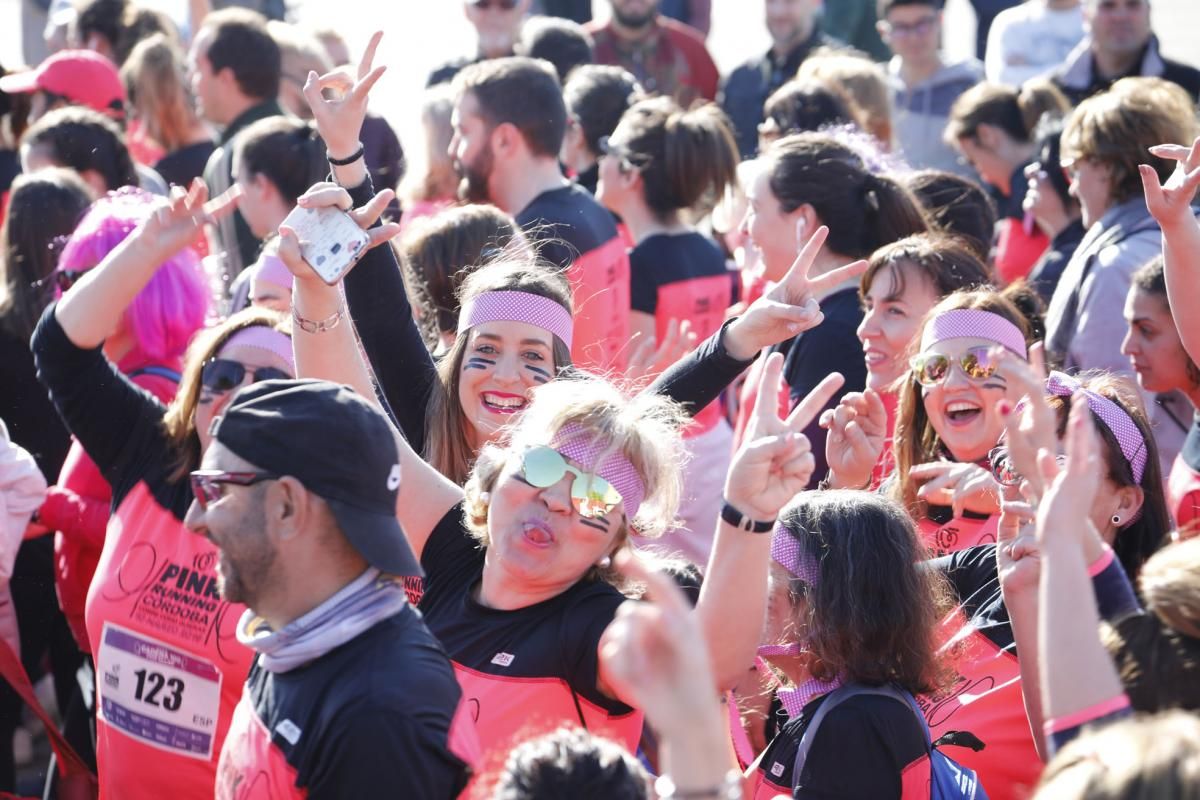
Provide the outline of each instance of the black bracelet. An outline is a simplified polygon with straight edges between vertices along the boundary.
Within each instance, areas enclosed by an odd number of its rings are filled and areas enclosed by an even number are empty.
[[[360,142],[357,150],[350,157],[343,159],[336,159],[327,151],[327,159],[328,163],[334,166],[349,166],[364,156],[365,150],[364,145]]]
[[[743,531],[758,534],[766,533],[774,529],[775,520],[761,521],[750,519],[727,501],[723,501],[720,515],[723,521]]]

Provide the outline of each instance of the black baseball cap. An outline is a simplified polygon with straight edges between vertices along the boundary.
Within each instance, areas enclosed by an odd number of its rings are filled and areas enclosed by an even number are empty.
[[[322,380],[281,379],[254,383],[237,391],[214,426],[212,437],[240,457],[264,470],[293,477],[328,503],[345,537],[371,566],[395,576],[420,576],[424,575],[395,515],[401,468],[392,429],[381,412],[348,387]]]

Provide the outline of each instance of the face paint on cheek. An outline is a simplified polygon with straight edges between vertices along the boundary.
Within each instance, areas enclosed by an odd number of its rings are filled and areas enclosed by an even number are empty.
[[[525,365],[526,369],[533,374],[534,380],[540,384],[549,382],[552,378],[551,374],[548,370],[532,365]]]
[[[1002,376],[993,376],[982,385],[984,389],[998,389],[1003,391],[1007,389],[1007,382]]]
[[[580,522],[585,525],[596,529],[607,534],[609,530],[609,524],[607,520],[603,518],[594,519],[586,518],[580,518]]]
[[[471,357],[464,366],[464,370],[472,369],[487,370],[495,366],[497,362],[480,357]]]

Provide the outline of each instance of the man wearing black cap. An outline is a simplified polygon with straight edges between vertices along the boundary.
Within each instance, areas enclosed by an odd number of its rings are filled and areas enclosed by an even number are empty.
[[[190,529],[210,539],[219,548],[219,588],[224,598],[249,606],[237,628],[239,641],[258,652],[219,759],[215,797],[269,796],[273,798],[367,797],[402,786],[405,798],[454,798],[465,785],[475,746],[473,728],[447,656],[407,601],[400,577],[422,574],[394,513],[401,468],[392,432],[384,416],[346,386],[311,380],[270,380],[248,386],[234,397],[213,427],[213,440],[191,482],[196,496],[185,520]]]

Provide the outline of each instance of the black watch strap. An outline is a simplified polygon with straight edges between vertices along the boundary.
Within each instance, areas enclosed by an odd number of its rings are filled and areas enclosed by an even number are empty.
[[[751,533],[760,534],[770,532],[775,527],[775,520],[763,521],[750,519],[727,501],[723,501],[721,512],[721,519],[738,529]]]

